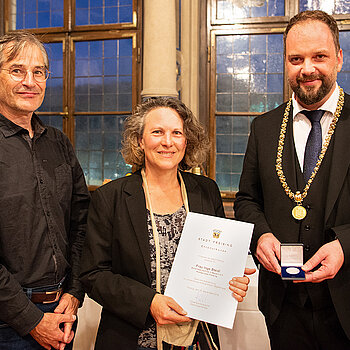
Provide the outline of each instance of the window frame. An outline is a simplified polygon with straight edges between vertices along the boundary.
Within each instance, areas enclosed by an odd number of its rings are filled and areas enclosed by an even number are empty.
[[[216,115],[241,116],[257,116],[263,114],[259,112],[216,112],[216,37],[221,35],[268,34],[283,34],[284,31],[289,21],[299,10],[299,0],[285,0],[285,16],[277,16],[240,19],[235,19],[231,24],[226,20],[220,20],[216,19],[216,0],[207,0],[207,7],[205,10],[207,14],[206,29],[206,41],[202,40],[202,48],[206,42],[207,62],[202,62],[201,69],[202,72],[206,71],[208,95],[208,99],[207,107],[202,108],[203,111],[207,108],[209,135],[211,146],[207,169],[208,175],[215,180],[216,177]],[[340,31],[350,30],[350,14],[333,15],[337,22]],[[283,70],[284,75],[283,90],[283,97],[285,103],[291,96],[292,92],[287,80],[285,64]],[[231,200],[235,198],[236,191],[221,191],[222,199]],[[201,52],[204,52],[204,47]]]
[[[129,115],[135,107],[140,101],[140,97],[142,77],[141,41],[142,33],[142,0],[132,0],[133,6],[133,23],[110,24],[88,25],[75,26],[75,0],[64,0],[64,27],[24,29],[38,36],[45,43],[55,43],[62,42],[63,56],[63,91],[62,112],[47,112],[41,111],[35,112],[39,115],[58,115],[62,117],[63,132],[67,135],[75,148],[75,116],[82,115]],[[87,112],[75,112],[75,43],[81,41],[107,40],[110,39],[122,39],[125,38],[132,38],[132,105],[130,111],[109,111]],[[0,4],[4,1],[4,26],[5,32],[9,32],[10,0],[0,0]],[[89,185],[89,190],[93,190],[100,186]]]

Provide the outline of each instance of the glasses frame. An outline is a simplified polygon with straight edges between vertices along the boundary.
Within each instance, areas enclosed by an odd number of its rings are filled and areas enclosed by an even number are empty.
[[[25,70],[26,72],[23,78],[18,78],[12,75],[12,73],[11,73],[13,69],[20,69],[18,68],[0,68],[0,70],[4,70],[7,71],[10,76],[15,82],[19,82],[23,81],[26,77],[29,71],[30,72],[31,72],[33,76],[33,79],[38,83],[43,83],[47,81],[51,73],[45,66],[45,69],[47,73],[47,74],[44,80],[41,81],[41,80],[38,81],[33,72],[33,70],[29,70],[27,69]]]

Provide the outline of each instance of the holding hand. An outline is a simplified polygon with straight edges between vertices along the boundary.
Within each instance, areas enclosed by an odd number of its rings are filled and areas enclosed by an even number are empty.
[[[153,299],[150,307],[150,311],[157,324],[161,325],[168,324],[188,322],[192,320],[184,315],[188,314],[183,310],[179,304],[177,304],[173,298],[166,296],[157,293]]]
[[[256,252],[255,254],[261,264],[268,270],[277,274],[281,274],[281,268],[279,263],[280,259],[280,243],[275,236],[271,233],[266,233],[261,235],[258,241],[257,246]]]
[[[55,349],[60,349],[60,343],[68,343],[72,340],[73,336],[71,335],[65,342],[65,333],[61,331],[60,326],[61,323],[67,323],[65,322],[73,323],[76,319],[76,315],[70,315],[49,313],[45,313],[44,316],[39,323],[30,333],[33,338],[43,347],[49,350],[53,347]]]
[[[54,311],[54,313],[59,314],[63,314],[76,315],[78,310],[79,304],[80,304],[79,300],[72,295],[68,293],[64,293],[61,298],[59,302],[59,304]],[[74,332],[72,330],[73,322],[65,322],[64,325],[64,343],[60,344],[59,350],[64,350],[66,344],[70,343],[74,336]]]
[[[332,279],[337,273],[343,264],[344,262],[344,254],[341,246],[339,240],[335,240],[324,245],[304,264],[302,268],[305,272],[305,280],[297,282],[307,282],[318,283],[323,281],[327,279]],[[322,266],[315,271],[311,272],[310,271],[319,265],[320,264]]]
[[[250,279],[246,276],[242,276],[244,277],[233,277],[229,282],[229,288],[233,293],[234,298],[239,302],[242,302],[245,296],[248,289],[248,285],[250,281]],[[245,268],[244,273],[246,275],[250,275],[254,273],[255,273],[256,269],[252,268]]]

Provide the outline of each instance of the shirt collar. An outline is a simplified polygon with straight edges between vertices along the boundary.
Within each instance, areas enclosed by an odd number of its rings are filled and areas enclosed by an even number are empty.
[[[5,117],[1,114],[0,115],[0,130],[3,134],[6,137],[10,137],[18,133],[27,132],[25,129],[18,125],[14,123],[10,120]],[[31,121],[34,132],[34,134],[42,134],[46,129],[46,127],[42,122],[37,116],[34,112]]]
[[[339,87],[337,83],[336,82],[336,87],[332,94],[324,104],[318,108],[329,112],[330,112],[333,116],[336,110],[339,97]],[[298,114],[299,113],[301,112],[306,109],[300,105],[296,100],[295,98],[295,94],[294,92],[292,97],[293,113],[293,120]]]

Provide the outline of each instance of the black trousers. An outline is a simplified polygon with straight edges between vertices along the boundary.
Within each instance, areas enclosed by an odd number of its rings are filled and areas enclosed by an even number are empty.
[[[341,326],[334,307],[332,303],[328,303],[326,307],[317,309],[313,308],[309,298],[303,307],[290,302],[289,300],[285,300],[279,316],[275,322],[271,325],[267,325],[272,350],[350,350],[350,341],[345,334]]]

